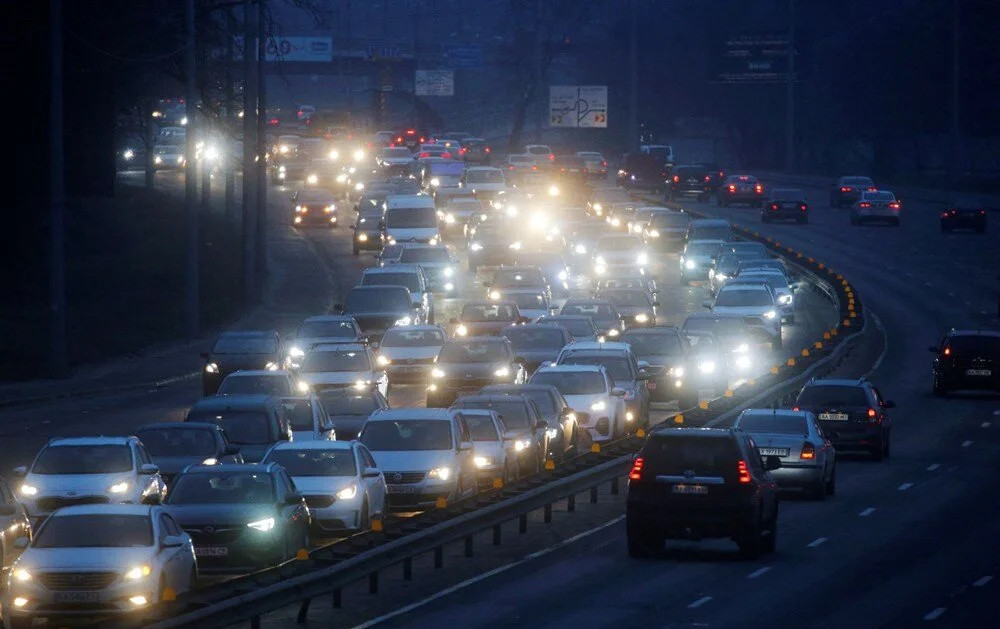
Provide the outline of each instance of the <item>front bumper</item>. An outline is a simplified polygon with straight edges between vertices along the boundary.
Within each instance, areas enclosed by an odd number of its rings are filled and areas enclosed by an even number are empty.
[[[429,381],[433,365],[431,363],[421,364],[397,364],[393,363],[386,367],[386,371],[390,383],[395,384],[423,384]]]
[[[8,619],[12,617],[21,619],[44,618],[48,619],[105,616],[114,616],[139,613],[159,601],[159,595],[149,577],[135,582],[126,582],[119,575],[114,583],[102,589],[77,591],[51,590],[36,582],[25,584],[18,584],[6,594],[10,604],[5,606],[5,613]],[[147,602],[143,605],[132,604],[129,599],[136,596],[144,596]],[[25,598],[28,602],[22,607],[14,607],[12,603],[15,598]]]
[[[361,493],[349,500],[340,500],[333,496],[320,496],[306,495],[306,500],[312,517],[311,530],[314,534],[322,536],[340,532],[359,530],[361,523]],[[329,500],[329,506],[317,506],[323,504],[327,504]]]
[[[391,483],[387,484],[387,502],[389,511],[399,511],[422,510],[435,507],[438,499],[443,498],[450,501],[457,497],[457,484],[455,478],[448,481],[431,481],[426,479],[418,483],[395,484]],[[393,472],[384,472],[388,480],[392,480]]]

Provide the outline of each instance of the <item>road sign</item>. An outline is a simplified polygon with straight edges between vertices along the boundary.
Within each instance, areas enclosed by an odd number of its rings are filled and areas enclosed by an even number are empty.
[[[416,70],[415,75],[415,86],[414,93],[418,96],[454,96],[454,72],[451,70]]]
[[[279,37],[277,38],[268,38],[265,45],[265,60],[269,62],[331,62],[333,57],[332,37]],[[243,39],[240,35],[235,38],[235,47],[234,58],[242,60]]]
[[[371,60],[393,60],[401,58],[400,46],[390,45],[368,45],[366,48],[366,57]]]
[[[715,59],[715,79],[722,82],[735,83],[763,83],[788,81],[788,35],[781,33],[742,33],[726,37]]]
[[[462,67],[479,67],[484,65],[484,56],[482,46],[477,44],[470,44],[466,45],[447,45],[444,47],[443,58],[445,65],[453,68]]]
[[[607,86],[550,86],[549,127],[607,128]]]

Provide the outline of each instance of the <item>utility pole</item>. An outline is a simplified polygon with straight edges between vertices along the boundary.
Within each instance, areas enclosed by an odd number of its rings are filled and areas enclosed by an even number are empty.
[[[261,290],[267,274],[267,196],[267,164],[266,160],[267,146],[266,79],[266,61],[267,27],[265,0],[258,0],[258,58],[257,62],[258,82],[257,153],[258,157],[256,179],[257,177],[257,204],[256,227],[257,251],[256,256],[258,288]]]
[[[185,0],[185,25],[186,35],[185,58],[185,102],[187,118],[185,180],[186,256],[184,302],[184,316],[185,326],[188,336],[192,338],[198,336],[200,324],[199,285],[199,211],[197,203],[197,161],[195,157],[196,136],[200,126],[198,120],[196,102],[196,83],[195,79],[196,65],[195,34],[195,0]]]
[[[638,74],[637,70],[638,66],[637,8],[637,0],[630,0],[629,4],[630,20],[629,72],[630,79],[628,137],[627,150],[634,151],[638,149],[639,132],[638,127]]]
[[[257,300],[256,261],[256,204],[257,188],[256,184],[257,126],[257,75],[254,64],[257,12],[251,0],[244,0],[243,72],[244,76],[243,160],[242,202],[243,277],[244,281],[244,298],[246,303],[253,303]]]
[[[949,161],[950,165],[950,170],[954,170],[951,176],[956,177],[960,174],[961,147],[960,90],[960,54],[961,0],[952,0],[952,51],[951,120],[951,129],[952,157]]]
[[[51,0],[49,21],[50,41],[49,162],[50,261],[49,276],[49,371],[52,376],[61,377],[68,375],[69,367],[67,351],[66,310],[65,207],[65,174],[63,102],[63,31],[62,0]]]
[[[791,174],[795,169],[795,105],[794,98],[795,62],[795,0],[788,0],[788,11],[789,27],[786,56],[787,60],[786,98],[785,171]]]
[[[230,225],[236,223],[235,206],[235,162],[232,147],[232,136],[235,130],[235,118],[234,114],[235,104],[233,85],[234,80],[232,67],[234,54],[235,20],[231,9],[226,9],[225,20],[226,53],[225,62],[225,134],[223,134],[226,143],[221,156],[225,171],[225,189],[224,212],[226,223]]]
[[[146,188],[152,190],[155,184],[155,136],[154,132],[155,120],[152,116],[152,112],[155,106],[154,102],[152,98],[147,97],[143,101],[140,111],[138,112],[142,122],[143,144],[145,148],[145,165],[144,182]]]

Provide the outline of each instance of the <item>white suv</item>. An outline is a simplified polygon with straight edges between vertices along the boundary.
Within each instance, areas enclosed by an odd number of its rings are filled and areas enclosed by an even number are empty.
[[[77,505],[119,503],[130,504],[157,504],[166,494],[166,485],[145,449],[137,437],[54,438],[40,451],[29,469],[23,466],[14,469],[14,474],[24,478],[16,493],[31,518],[42,518],[63,507]]]
[[[603,365],[563,364],[559,365],[541,366],[529,379],[528,384],[541,384],[555,386],[565,398],[568,405],[577,413],[581,426],[587,429],[594,443],[610,441],[625,434],[626,428],[625,390],[617,387]]]
[[[742,315],[749,324],[765,331],[771,339],[772,349],[780,349],[782,344],[782,323],[781,308],[776,295],[768,282],[762,279],[761,281],[752,283],[741,281],[723,284],[717,293],[714,302],[708,301],[703,303],[712,313]]]

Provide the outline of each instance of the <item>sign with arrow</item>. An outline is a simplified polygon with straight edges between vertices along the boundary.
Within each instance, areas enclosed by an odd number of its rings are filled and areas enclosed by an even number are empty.
[[[607,86],[550,86],[549,127],[600,128],[607,128]]]

